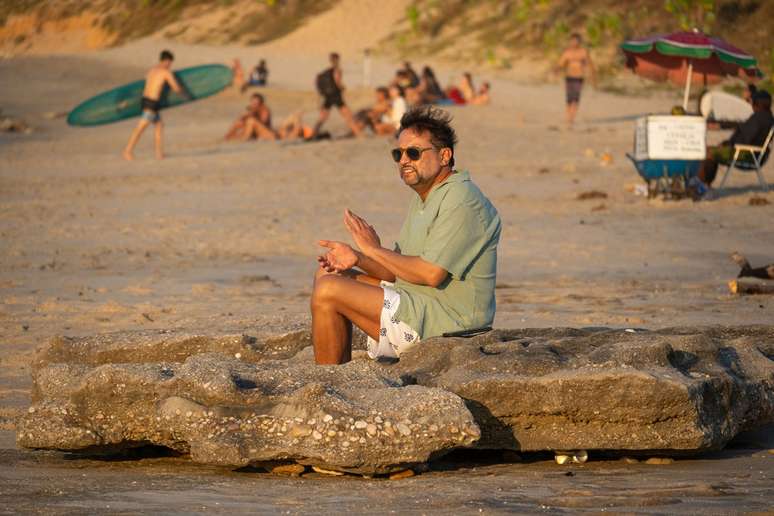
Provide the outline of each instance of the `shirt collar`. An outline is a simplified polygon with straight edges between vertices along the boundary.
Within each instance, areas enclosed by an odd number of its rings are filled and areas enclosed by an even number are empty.
[[[422,201],[421,197],[417,193],[417,196],[422,204],[425,205],[435,193],[443,188],[448,184],[462,182],[466,181],[470,181],[470,176],[468,171],[453,171],[443,182],[439,184],[434,186],[430,191],[425,201]]]

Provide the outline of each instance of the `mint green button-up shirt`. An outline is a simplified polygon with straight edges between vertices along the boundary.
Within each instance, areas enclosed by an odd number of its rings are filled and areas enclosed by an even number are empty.
[[[471,180],[468,172],[454,172],[443,182],[432,189],[424,202],[416,194],[410,204],[407,217],[400,232],[396,247],[402,255],[417,256],[444,269],[450,273],[439,287],[416,285],[397,278],[395,288],[401,297],[396,318],[410,326],[424,339],[447,332],[476,328],[492,324],[495,312],[495,286],[498,244],[501,231],[501,221],[496,209]]]

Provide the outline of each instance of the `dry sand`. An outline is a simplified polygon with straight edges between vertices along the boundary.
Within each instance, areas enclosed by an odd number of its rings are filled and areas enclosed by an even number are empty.
[[[570,471],[544,462],[515,465],[474,465],[464,462],[397,484],[309,478],[299,482],[197,467],[172,459],[109,462],[74,460],[55,454],[35,454],[13,449],[13,419],[29,403],[29,361],[35,347],[54,334],[83,335],[120,330],[181,327],[195,330],[255,332],[277,322],[302,321],[308,316],[308,298],[319,238],[348,239],[340,219],[345,206],[368,218],[387,243],[395,239],[412,193],[401,183],[387,152],[392,142],[377,138],[298,144],[259,142],[237,144],[218,141],[247,100],[233,92],[164,112],[168,160],[152,160],[151,135],[145,135],[133,164],[119,158],[135,120],[89,129],[68,128],[62,118],[51,118],[91,95],[139,77],[163,45],[174,48],[180,66],[240,57],[246,65],[261,56],[270,58],[272,86],[264,91],[277,119],[301,106],[312,123],[317,99],[311,89],[314,73],[324,65],[320,56],[263,47],[259,50],[182,45],[147,39],[119,48],[78,56],[27,57],[0,61],[0,106],[4,114],[21,117],[36,130],[30,135],[0,134],[0,494],[2,507],[56,512],[249,510],[302,512],[313,510],[488,512],[492,510],[595,509],[722,512],[766,509],[774,497],[774,457],[759,449],[766,436],[740,450],[661,467],[597,461]],[[530,85],[501,74],[493,77],[493,105],[451,109],[460,138],[457,161],[493,200],[504,221],[498,276],[497,327],[573,326],[658,327],[681,325],[774,323],[772,298],[730,296],[724,283],[738,271],[727,255],[738,249],[756,265],[774,260],[774,205],[748,206],[756,184],[753,177],[737,174],[720,200],[702,203],[649,201],[624,189],[639,180],[624,154],[631,150],[634,116],[667,110],[678,98],[662,92],[649,98],[617,96],[585,90],[578,127],[562,131],[563,93],[558,85]],[[345,53],[345,81],[359,85],[360,62]],[[355,108],[369,101],[369,92],[354,87],[348,97]],[[608,198],[579,201],[577,195],[590,189],[605,192]],[[384,80],[394,63],[379,61],[374,74]],[[328,127],[339,136],[346,131],[335,113]],[[446,67],[440,69],[444,82],[460,71]],[[602,166],[599,155],[610,152],[613,164]],[[771,164],[764,171],[773,180]]]

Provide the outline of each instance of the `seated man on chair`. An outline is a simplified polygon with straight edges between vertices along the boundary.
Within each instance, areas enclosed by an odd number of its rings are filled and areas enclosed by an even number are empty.
[[[739,125],[730,138],[719,145],[708,147],[706,159],[699,170],[698,176],[706,185],[710,185],[716,177],[718,164],[727,164],[732,161],[734,154],[734,144],[742,144],[758,146],[763,144],[774,123],[774,117],[771,110],[772,100],[771,96],[766,90],[759,90],[752,94],[753,113],[746,121]]]
[[[325,240],[319,241],[328,251],[318,259],[321,266],[316,273],[311,302],[313,343],[316,363],[321,364],[341,364],[351,360],[352,323],[368,334],[368,353],[371,358],[397,358],[421,340],[451,332],[469,330],[491,325],[495,311],[495,284],[497,249],[501,228],[499,215],[491,203],[471,180],[469,174],[454,170],[454,148],[456,136],[447,113],[433,108],[419,108],[406,113],[401,120],[397,147],[391,151],[400,177],[414,192],[395,249],[384,248],[376,231],[362,218],[346,209],[343,221],[358,249],[344,243]]]

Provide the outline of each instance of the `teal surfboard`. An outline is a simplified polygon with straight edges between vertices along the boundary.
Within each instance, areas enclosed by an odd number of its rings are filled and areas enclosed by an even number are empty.
[[[145,80],[140,80],[105,92],[91,98],[80,104],[70,112],[67,118],[68,124],[74,126],[93,126],[111,123],[128,118],[139,116],[142,112],[141,101]],[[167,87],[160,98],[162,109],[201,99],[219,92],[230,85],[232,81],[232,72],[230,68],[219,64],[212,64],[186,68],[173,72],[181,86],[191,95],[190,99],[172,91]]]

